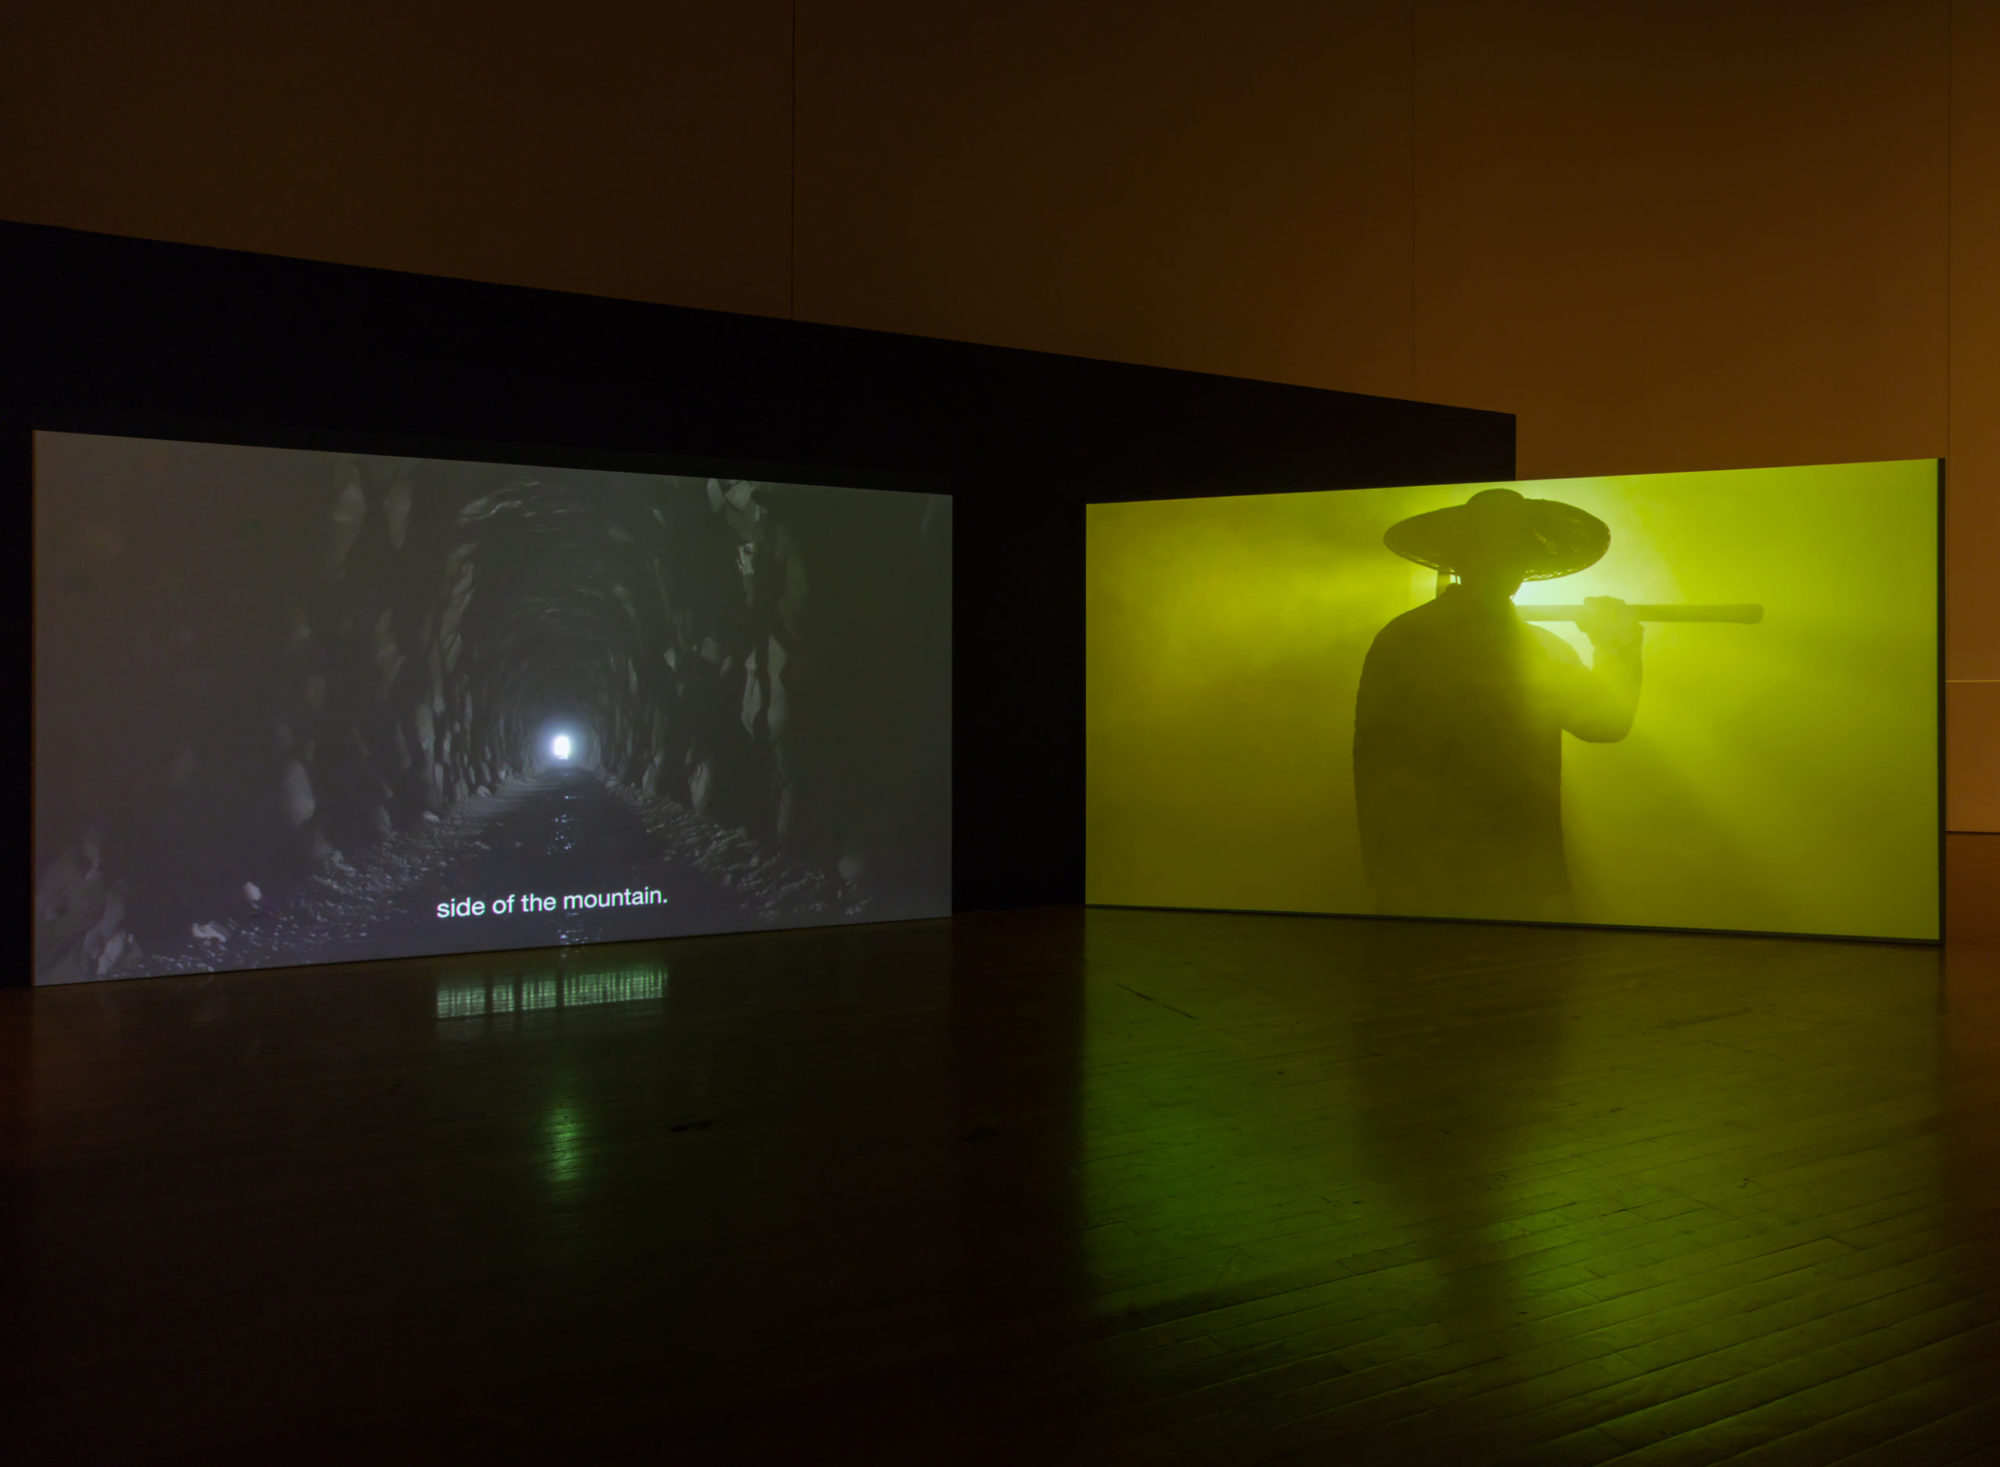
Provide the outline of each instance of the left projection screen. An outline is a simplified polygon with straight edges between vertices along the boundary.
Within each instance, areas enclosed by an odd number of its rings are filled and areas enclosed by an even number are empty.
[[[944,494],[61,433],[34,434],[34,973],[39,984],[947,915],[951,899],[951,498]]]

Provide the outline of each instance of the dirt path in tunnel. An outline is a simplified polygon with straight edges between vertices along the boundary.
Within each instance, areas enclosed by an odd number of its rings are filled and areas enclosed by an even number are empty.
[[[434,823],[397,836],[357,865],[339,859],[269,911],[197,924],[194,937],[152,954],[152,964],[174,971],[202,971],[366,960],[386,957],[642,939],[795,924],[797,917],[758,897],[758,884],[740,875],[794,865],[766,853],[743,858],[744,839],[675,808],[651,808],[632,791],[616,789],[580,769],[524,778],[463,801]],[[643,905],[585,907],[564,901],[568,896],[601,898],[617,892],[657,894]],[[481,914],[439,917],[438,905],[462,901],[485,904]],[[529,896],[553,900],[553,910],[529,910]],[[734,846],[733,869],[716,858]]]

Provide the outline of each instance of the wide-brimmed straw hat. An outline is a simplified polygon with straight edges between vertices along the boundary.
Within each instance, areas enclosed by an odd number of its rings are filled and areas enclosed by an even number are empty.
[[[1383,535],[1386,547],[1401,557],[1453,575],[1501,563],[1520,568],[1523,580],[1546,580],[1573,574],[1594,564],[1609,549],[1609,526],[1585,511],[1559,501],[1527,498],[1511,488],[1491,488],[1474,495],[1467,503],[1421,514],[1393,524]]]

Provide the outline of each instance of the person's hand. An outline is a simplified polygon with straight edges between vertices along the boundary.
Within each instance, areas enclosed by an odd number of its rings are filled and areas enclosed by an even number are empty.
[[[1585,598],[1582,613],[1577,620],[1577,624],[1595,648],[1615,651],[1637,652],[1643,635],[1642,624],[1629,605],[1617,597],[1598,596]]]

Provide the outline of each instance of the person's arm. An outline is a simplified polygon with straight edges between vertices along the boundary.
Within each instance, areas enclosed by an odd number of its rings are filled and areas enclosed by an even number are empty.
[[[1586,674],[1577,661],[1578,675],[1571,680],[1563,711],[1563,727],[1575,737],[1588,742],[1616,742],[1627,736],[1634,721],[1641,687],[1643,626],[1626,603],[1614,597],[1587,597],[1577,624],[1593,644],[1592,664]]]

